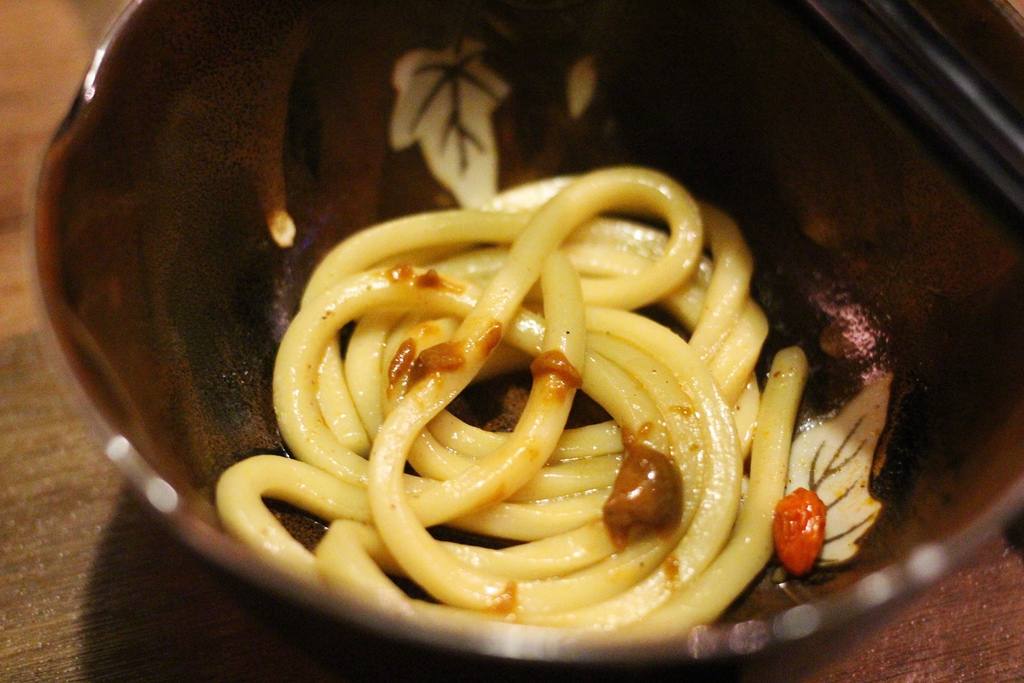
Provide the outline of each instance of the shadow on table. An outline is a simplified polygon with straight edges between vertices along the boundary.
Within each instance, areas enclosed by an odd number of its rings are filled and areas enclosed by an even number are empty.
[[[92,567],[81,621],[84,641],[83,666],[87,680],[148,681],[261,680],[344,681],[288,643],[270,627],[249,614],[227,588],[226,581],[184,547],[127,492],[122,492],[114,515],[107,526]]]
[[[369,637],[280,603],[223,574],[187,550],[127,492],[123,494],[102,541],[91,573],[82,624],[84,639],[84,672],[88,680],[157,681],[369,681],[414,679],[418,681],[539,681],[567,679],[595,681],[687,680],[714,683],[738,683],[740,674],[732,666],[666,671],[555,670],[522,664],[511,668],[500,661],[457,661],[448,655]]]

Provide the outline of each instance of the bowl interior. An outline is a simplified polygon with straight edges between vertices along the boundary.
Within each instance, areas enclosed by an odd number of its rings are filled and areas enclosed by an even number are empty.
[[[768,350],[798,342],[810,355],[813,374],[803,411],[818,415],[849,399],[864,378],[884,368],[895,373],[892,406],[872,486],[886,510],[855,563],[784,593],[766,578],[724,616],[724,623],[769,618],[799,601],[830,598],[873,571],[903,561],[922,543],[943,542],[986,519],[1020,476],[1023,304],[1019,247],[1003,215],[893,110],[883,105],[816,37],[800,15],[768,0],[701,2],[386,2],[146,0],[119,26],[96,73],[50,151],[39,201],[38,249],[41,283],[58,337],[78,380],[104,417],[180,495],[182,512],[218,534],[211,487],[225,467],[254,452],[283,452],[269,395],[274,354],[313,265],[339,239],[382,219],[457,204],[457,196],[431,173],[418,146],[396,149],[389,141],[396,63],[411,50],[480,46],[485,64],[508,88],[493,111],[497,187],[623,162],[660,168],[735,217],[758,259],[754,287],[773,325]],[[284,207],[297,224],[294,244],[281,248],[268,229],[268,219]],[[583,87],[585,107],[580,112],[567,92]],[[575,87],[569,75],[579,67],[592,77]],[[840,355],[826,340],[845,339]]]

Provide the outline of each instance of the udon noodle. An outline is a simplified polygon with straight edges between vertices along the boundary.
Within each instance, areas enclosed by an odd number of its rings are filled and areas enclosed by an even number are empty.
[[[723,212],[697,202],[674,180],[652,170],[624,166],[536,184],[501,196],[484,209],[443,211],[407,217],[366,229],[339,244],[318,266],[278,350],[273,381],[274,404],[282,436],[294,458],[263,454],[242,460],[221,475],[215,496],[219,513],[229,533],[300,578],[367,595],[399,613],[455,609],[513,622],[605,630],[637,625],[682,629],[713,620],[749,585],[772,557],[772,514],[784,491],[792,430],[807,371],[802,351],[787,348],[775,357],[761,392],[754,370],[769,326],[748,288],[754,264],[738,228]],[[529,369],[533,382],[512,432],[491,432],[456,417],[448,407],[471,383]],[[267,499],[289,504],[326,523],[327,532],[312,550],[294,538],[268,508]],[[566,429],[570,408],[580,390],[605,410],[610,419]],[[439,527],[457,530],[460,535],[431,533]],[[427,597],[412,597],[409,581]],[[338,333],[352,330],[343,345]]]

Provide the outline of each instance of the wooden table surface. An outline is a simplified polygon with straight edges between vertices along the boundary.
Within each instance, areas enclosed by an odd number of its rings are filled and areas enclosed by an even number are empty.
[[[34,179],[45,145],[72,99],[91,58],[91,51],[118,0],[0,0],[0,681],[347,680],[346,672],[334,669],[261,617],[240,592],[229,590],[222,578],[183,548],[136,501],[47,366],[39,344],[40,322],[32,292],[27,250]],[[870,636],[862,647],[816,673],[812,681],[906,682],[999,681],[1024,680],[1024,568],[1020,554],[997,540],[987,545],[974,564],[944,579],[886,629]],[[735,680],[757,680],[756,672],[739,672]]]

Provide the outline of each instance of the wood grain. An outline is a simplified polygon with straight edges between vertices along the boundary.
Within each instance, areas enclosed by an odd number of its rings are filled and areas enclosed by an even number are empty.
[[[29,279],[26,243],[36,169],[49,136],[62,117],[88,65],[92,46],[118,0],[1,0],[0,5],[0,512],[0,681],[93,681],[290,680],[339,681],[357,678],[353,664],[341,665],[296,639],[263,614],[251,598],[187,551],[147,514],[102,455],[86,420],[77,414],[44,360]],[[848,681],[897,683],[1024,680],[1024,567],[1019,554],[997,540],[987,545],[974,564],[943,580],[889,627],[870,636],[861,648],[804,680],[820,683]],[[764,671],[751,669],[728,679],[759,682]]]

